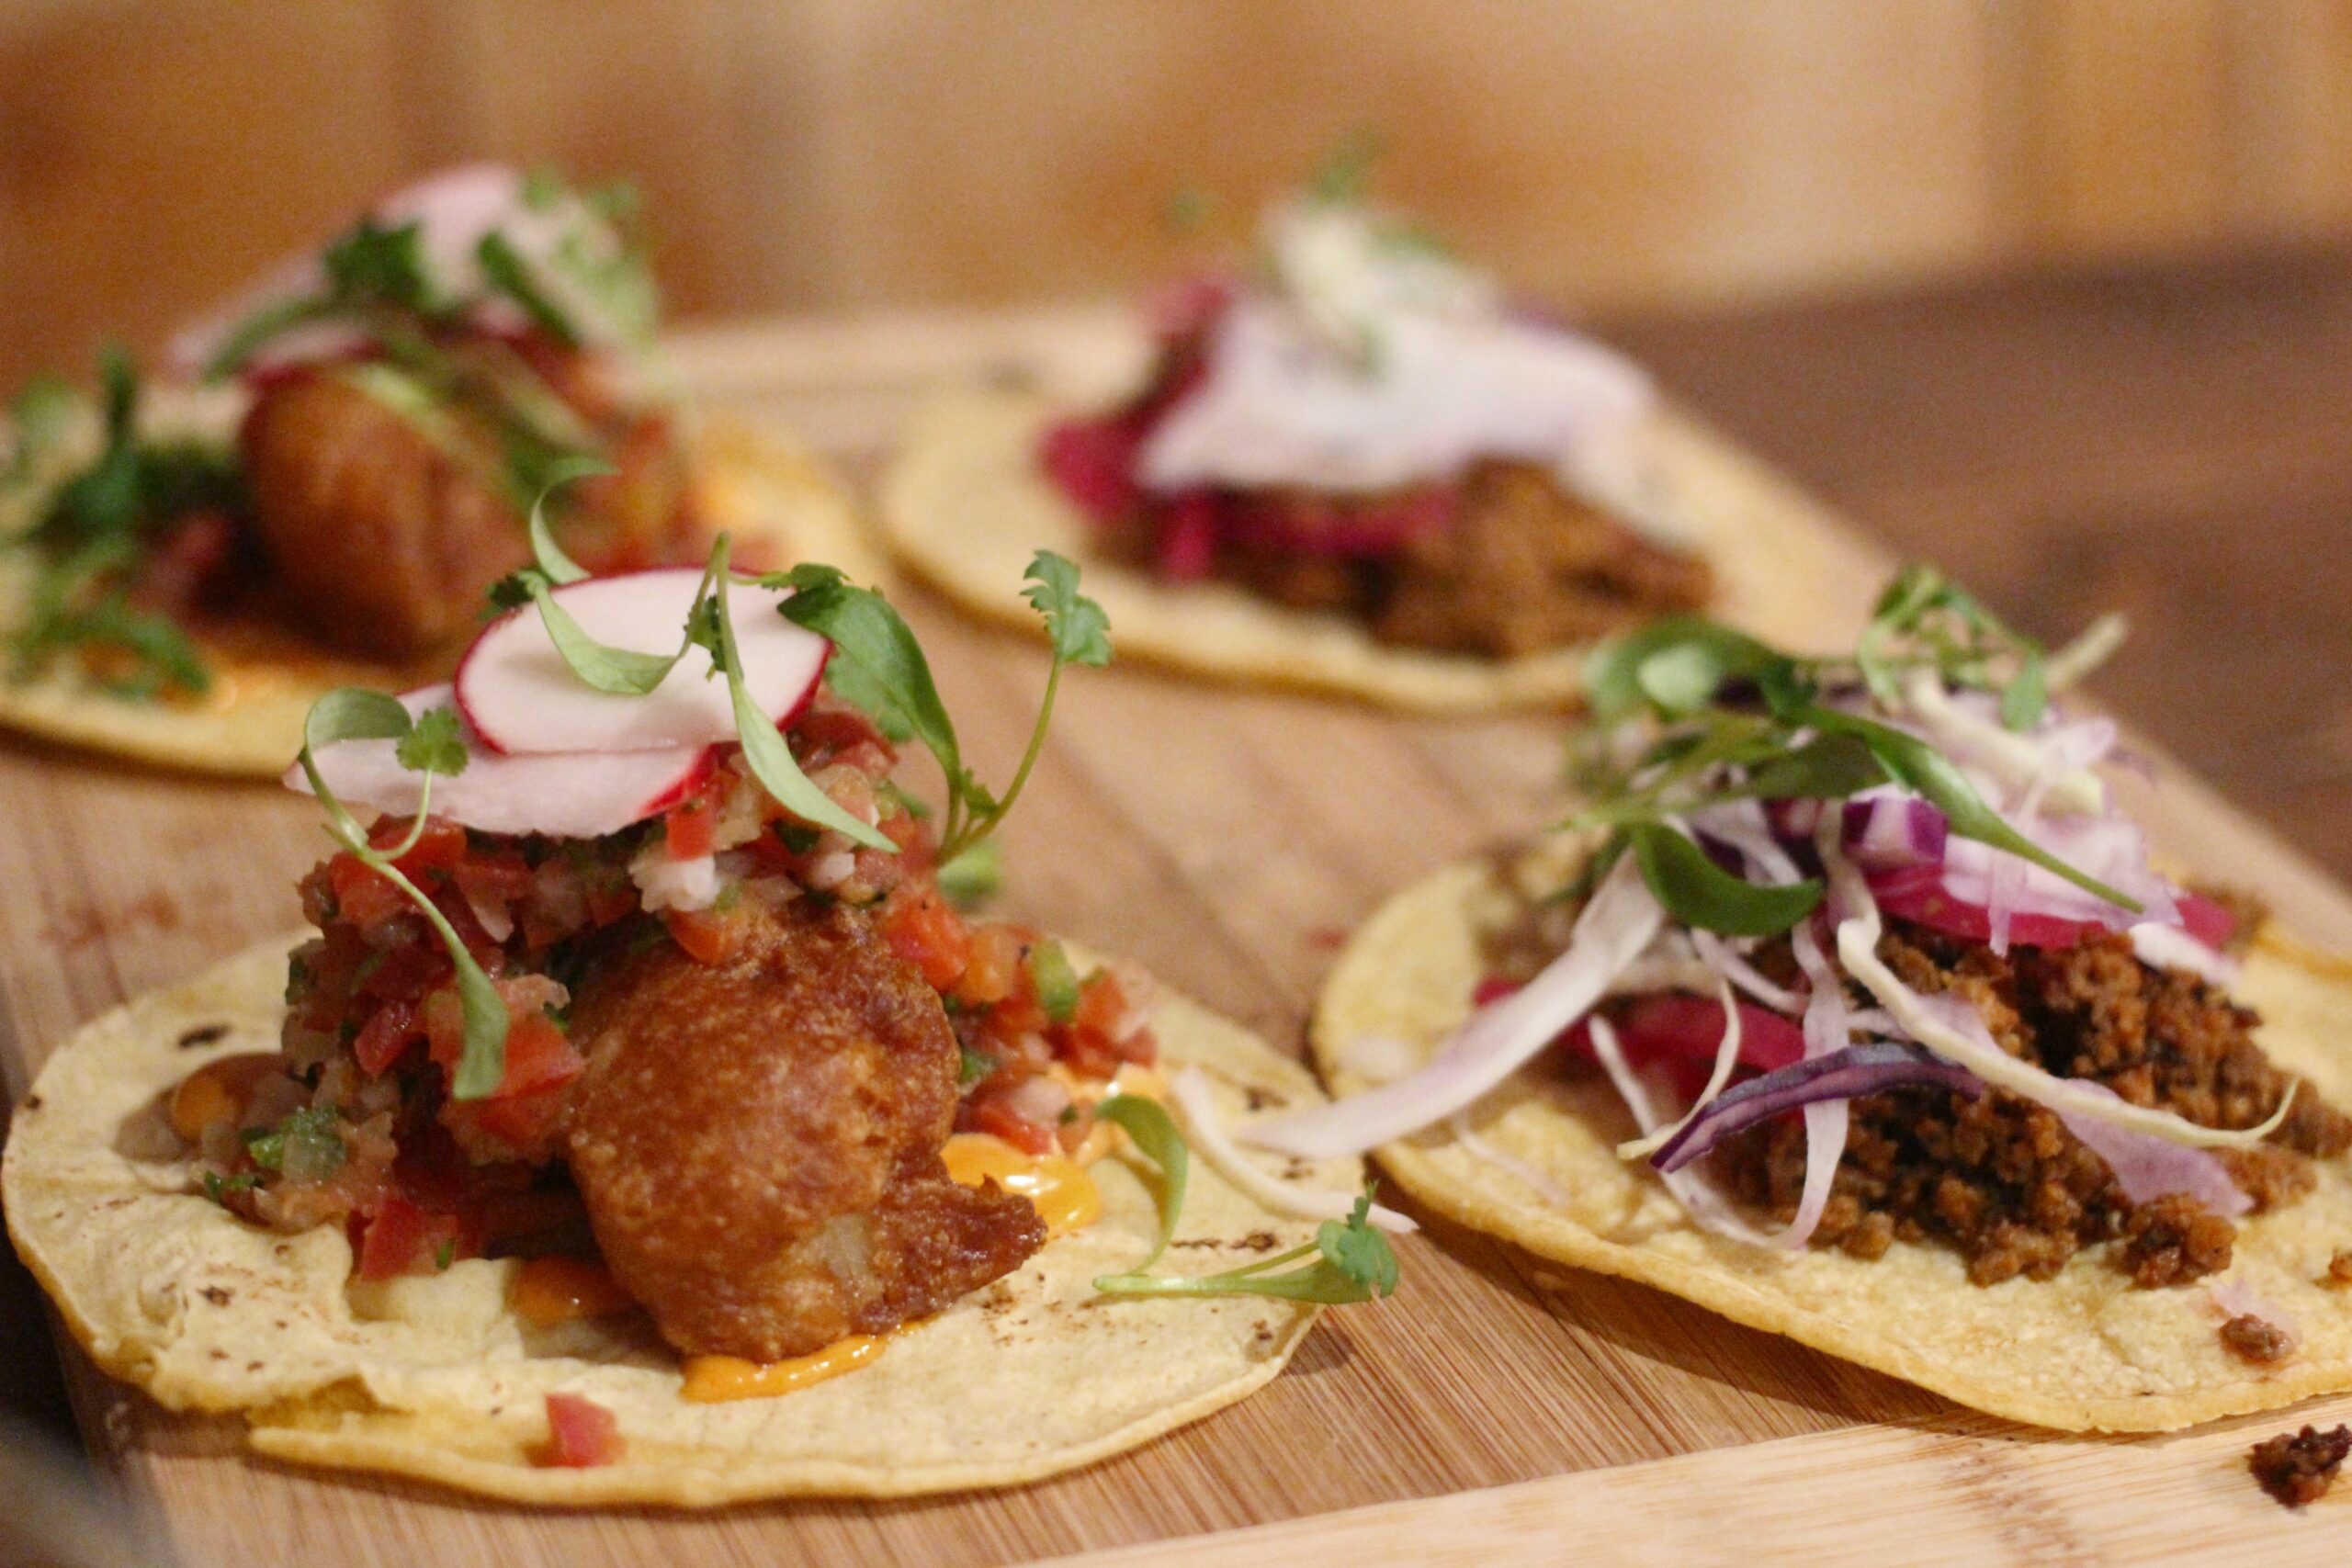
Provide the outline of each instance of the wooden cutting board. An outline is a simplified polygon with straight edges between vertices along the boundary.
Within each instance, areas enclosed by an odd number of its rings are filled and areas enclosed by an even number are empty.
[[[792,1562],[1228,1563],[1318,1555],[1344,1562],[1719,1562],[1852,1556],[1909,1561],[2102,1562],[2177,1553],[2269,1562],[2352,1557],[2352,1496],[2291,1517],[2258,1494],[2242,1466],[2246,1446],[2289,1423],[2276,1415],[2169,1439],[2057,1438],[2003,1424],[1636,1286],[1551,1265],[1442,1224],[1403,1244],[1406,1288],[1390,1302],[1329,1314],[1285,1375],[1241,1405],[1094,1470],[1013,1492],[897,1503],[787,1504],[714,1513],[535,1513],[401,1483],[300,1472],[244,1458],[234,1422],[172,1416],[65,1352],[77,1410],[94,1451],[159,1513],[191,1562],[500,1565]],[[1235,691],[1126,668],[1071,682],[1033,795],[1007,829],[1007,911],[1126,954],[1295,1052],[1318,979],[1341,935],[1395,886],[1555,814],[1562,732],[1555,721],[1414,721],[1314,699]],[[49,1052],[83,1021],[295,922],[291,884],[323,848],[311,807],[268,786],[198,782],[16,743],[0,747],[0,1065],[14,1103]],[[1099,387],[1124,357],[1109,317],[1099,311],[751,326],[682,342],[679,361],[710,404],[803,434],[869,479],[904,415],[940,387],[983,378]],[[1784,544],[1793,570],[1770,593],[1773,622],[1811,626],[1823,646],[1851,636],[1889,562],[1836,520],[1701,430],[1685,428],[1672,446],[1679,478]],[[2171,773],[2137,800],[2168,859],[2260,892],[2308,939],[2352,951],[2352,897],[2194,782]],[[901,595],[986,771],[1008,764],[1042,683],[1045,662],[1025,641],[970,626],[912,591]],[[2294,1421],[2352,1419],[2351,1397],[2294,1411]]]

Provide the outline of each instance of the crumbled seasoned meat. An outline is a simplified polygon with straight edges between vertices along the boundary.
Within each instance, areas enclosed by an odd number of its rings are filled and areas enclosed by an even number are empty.
[[[2323,1283],[2338,1287],[2352,1286],[2352,1248],[2337,1249],[2331,1257]]]
[[[1943,1090],[1909,1087],[1854,1100],[1849,1143],[1815,1242],[1869,1258],[1884,1249],[1879,1235],[1912,1242],[1938,1239],[1962,1251],[1975,1283],[2053,1276],[2080,1247],[2120,1238],[2118,1262],[2144,1288],[2183,1284],[2228,1267],[2235,1226],[2180,1195],[2132,1206],[2102,1160],[2074,1137],[2055,1113],[2003,1090],[1969,1101]],[[1880,951],[1901,980],[1922,992],[1959,995],[1979,1012],[2003,1050],[2056,1074],[2100,1082],[2131,1103],[2166,1109],[2205,1126],[2256,1126],[2276,1111],[2290,1080],[2267,1061],[2251,1035],[2258,1017],[2198,977],[2140,964],[2125,937],[2101,933],[2066,949],[2018,948],[2005,958],[1976,943],[1894,920]],[[2258,1213],[2290,1203],[2313,1185],[2310,1156],[2334,1157],[2352,1145],[2352,1122],[2305,1086],[2269,1145],[2219,1154]],[[1803,1188],[1805,1145],[1801,1122],[1782,1117],[1727,1140],[1716,1167],[1736,1197],[1786,1217],[1793,1213]],[[1770,947],[1756,956],[1768,973],[1786,973],[1783,960]]]
[[[2142,1288],[2156,1288],[2187,1282],[2227,1269],[2233,1255],[2234,1227],[2228,1219],[2213,1214],[2185,1195],[2168,1194],[2132,1210],[2126,1222],[2122,1264]]]
[[[2222,1325],[2218,1332],[2222,1346],[2236,1357],[2253,1365],[2272,1365],[2285,1359],[2294,1348],[2294,1339],[2285,1329],[2254,1313],[2235,1314]]]
[[[2249,1467],[2260,1486],[2283,1506],[2301,1507],[2325,1496],[2352,1450],[2352,1426],[2341,1425],[2325,1433],[2311,1425],[2304,1425],[2299,1432],[2274,1437],[2256,1445],[2250,1451]]]
[[[1280,518],[1263,530],[1268,542],[1229,543],[1217,556],[1216,573],[1293,608],[1340,613],[1363,622],[1382,643],[1505,659],[1600,637],[1669,612],[1701,608],[1712,594],[1713,574],[1703,559],[1663,547],[1566,489],[1540,465],[1489,459],[1468,469],[1436,525],[1404,529],[1394,547],[1379,553],[1325,553],[1299,544],[1319,533],[1344,533],[1353,513],[1392,511],[1402,503],[1396,495],[1351,499],[1297,491],[1249,499],[1250,510]],[[1148,556],[1157,530],[1147,527],[1109,530],[1105,539],[1114,553]]]
[[[622,957],[582,983],[571,1016],[589,1064],[571,1106],[570,1163],[607,1267],[679,1350],[774,1360],[808,1352],[852,1333],[877,1333],[931,1312],[1014,1269],[1045,1240],[1034,1206],[991,1184],[967,1189],[948,1179],[940,1152],[956,1113],[959,1050],[939,998],[858,913],[805,898],[763,916],[739,953],[718,964],[701,964],[670,943]]]

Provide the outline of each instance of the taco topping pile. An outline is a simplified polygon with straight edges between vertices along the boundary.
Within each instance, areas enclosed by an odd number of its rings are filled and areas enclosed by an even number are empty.
[[[2352,1120],[2274,1067],[2254,1038],[2259,1017],[2230,998],[2238,949],[2259,912],[2178,886],[2150,868],[2143,839],[2093,771],[2116,747],[2111,722],[2063,715],[2052,698],[2114,644],[2112,625],[2052,655],[2017,635],[1935,572],[1914,569],[1891,585],[1852,658],[1800,660],[1702,619],[1670,618],[1604,649],[1591,673],[1595,728],[1579,762],[1591,806],[1573,823],[1600,841],[1583,878],[1533,907],[1498,948],[1475,1012],[1424,1069],[1344,1101],[1252,1127],[1252,1141],[1300,1155],[1366,1148],[1447,1119],[1547,1048],[1609,1077],[1641,1128],[1619,1155],[1647,1160],[1700,1226],[1761,1246],[1836,1247],[1872,1259],[1899,1241],[1956,1247],[1975,1283],[2053,1276],[2078,1249],[2113,1240],[2113,1262],[2143,1287],[2184,1283],[2228,1268],[2238,1218],[2290,1204],[2313,1188],[2312,1164],[2352,1149]],[[2293,1334],[2257,1301],[2219,1301],[2245,1343],[2256,1327],[2290,1352]]]
[[[1124,1126],[1164,1172],[1166,1202],[1182,1203],[1183,1144],[1156,1102],[1150,990],[1139,974],[1086,963],[1027,927],[967,920],[943,888],[969,878],[1035,764],[1063,666],[1107,661],[1106,624],[1066,561],[1041,554],[1030,587],[1056,658],[1030,750],[1001,795],[966,767],[918,645],[888,604],[820,566],[758,579],[733,572],[723,537],[707,567],[591,579],[555,543],[534,509],[536,564],[499,585],[507,612],[480,634],[451,683],[395,699],[348,688],[320,703],[291,784],[319,796],[341,849],[303,879],[303,909],[319,934],[293,955],[281,1053],[226,1059],[180,1087],[173,1119],[201,1147],[205,1190],[245,1218],[287,1231],[345,1226],[358,1280],[435,1272],[480,1254],[528,1255],[514,1306],[537,1324],[642,1307],[664,1339],[689,1357],[688,1399],[778,1392],[870,1357],[880,1336],[1001,1277],[1099,1208],[1083,1168]],[[1134,1293],[1262,1292],[1356,1301],[1394,1284],[1394,1266],[1359,1200],[1329,1242],[1354,1269],[1324,1259],[1285,1275],[1105,1278],[1100,1289]],[[943,767],[949,800],[936,817],[891,780],[904,739],[919,739]],[[351,805],[387,814],[363,829]]]
[[[67,661],[128,698],[199,694],[211,680],[209,648],[238,649],[263,628],[285,628],[326,651],[400,662],[441,649],[472,631],[485,590],[531,558],[523,519],[534,498],[557,479],[594,471],[568,495],[559,526],[572,554],[604,572],[702,556],[674,403],[653,368],[656,301],[622,191],[575,192],[547,177],[473,165],[399,191],[316,255],[291,262],[228,311],[175,340],[175,367],[190,378],[240,383],[245,409],[233,441],[154,435],[141,428],[138,376],[127,357],[107,356],[96,454],[76,434],[78,402],[55,382],[39,383],[17,401],[6,499],[31,577],[28,610],[13,640],[17,680]]]
[[[1096,525],[1109,552],[1171,581],[1227,581],[1288,606],[1349,615],[1385,644],[1492,658],[1513,658],[1625,629],[1661,612],[1696,608],[1710,596],[1710,570],[1651,517],[1631,438],[1655,403],[1642,372],[1594,343],[1509,311],[1492,280],[1460,265],[1426,233],[1371,209],[1361,200],[1362,157],[1337,162],[1306,196],[1268,215],[1260,262],[1246,275],[1199,277],[1169,293],[1156,311],[1159,354],[1147,384],[1124,407],[1049,429],[1040,455],[1047,473]]]

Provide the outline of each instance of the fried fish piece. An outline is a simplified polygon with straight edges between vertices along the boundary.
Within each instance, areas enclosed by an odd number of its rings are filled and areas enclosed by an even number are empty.
[[[749,934],[733,956],[707,965],[669,942],[606,965],[577,991],[571,1033],[589,1059],[570,1111],[569,1161],[607,1266],[677,1349],[771,1361],[807,1353],[850,1334],[880,1332],[929,1313],[1016,1268],[1044,1242],[1044,1226],[1032,1204],[990,1184],[969,1189],[950,1181],[940,1156],[957,1102],[958,1048],[938,998],[855,911],[803,899],[777,912],[746,911]]]
[[[412,658],[452,639],[472,626],[491,584],[529,561],[529,544],[518,513],[481,477],[484,469],[431,438],[401,413],[335,374],[298,376],[259,393],[239,436],[250,482],[254,526],[287,610],[310,634],[339,651],[389,659]]]

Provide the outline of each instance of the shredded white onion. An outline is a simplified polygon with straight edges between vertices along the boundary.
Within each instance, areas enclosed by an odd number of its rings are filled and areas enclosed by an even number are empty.
[[[1622,856],[1579,916],[1566,949],[1523,988],[1471,1016],[1419,1071],[1370,1091],[1255,1124],[1243,1136],[1255,1146],[1316,1158],[1357,1154],[1437,1122],[1481,1098],[1589,1011],[1626,967],[1648,947],[1664,925],[1664,912],[1640,878],[1633,855]]]
[[[1794,1016],[1803,1012],[1807,998],[1768,979],[1716,933],[1694,928],[1690,934],[1695,948],[1707,966],[1760,1002],[1777,1011]]]
[[[2132,926],[2129,933],[2136,955],[2142,963],[2161,969],[2180,969],[2196,975],[2211,984],[2225,988],[2236,983],[2242,967],[2236,960],[2209,946],[2179,928],[2148,922]]]
[[[1566,1207],[1571,1202],[1571,1194],[1542,1169],[1504,1151],[1476,1131],[1470,1124],[1467,1114],[1458,1113],[1448,1119],[1447,1128],[1456,1142],[1466,1153],[1519,1179],[1554,1206]]]
[[[1636,1159],[1652,1154],[1695,1119],[1728,1085],[1737,1063],[1742,1036],[1742,1021],[1728,980],[1717,978],[1716,987],[1724,1021],[1709,1080],[1681,1117],[1669,1125],[1645,1131],[1642,1136],[1620,1144],[1615,1151],[1621,1159]]]
[[[1250,1199],[1274,1212],[1307,1219],[1344,1219],[1351,1214],[1358,1194],[1300,1186],[1275,1179],[1259,1168],[1227,1134],[1218,1120],[1208,1079],[1198,1067],[1187,1067],[1170,1082],[1170,1096],[1184,1121],[1193,1149],[1225,1179]],[[1401,1234],[1419,1230],[1416,1221],[1375,1202],[1369,1211],[1368,1221],[1379,1228]]]
[[[1775,1238],[1748,1223],[1729,1201],[1708,1182],[1695,1165],[1676,1171],[1657,1173],[1668,1190],[1695,1224],[1702,1228],[1739,1242],[1763,1246],[1774,1245]],[[1636,1122],[1646,1133],[1655,1131],[1665,1120],[1650,1101],[1647,1090],[1625,1061],[1614,1032],[1605,1017],[1595,1015],[1590,1021],[1589,1032],[1595,1054]]]
[[[1838,926],[1838,951],[1847,973],[1871,993],[1917,1042],[1974,1073],[1979,1078],[2061,1112],[2106,1122],[2195,1147],[2245,1147],[2260,1142],[2284,1122],[2295,1097],[2291,1087],[2276,1113],[2258,1127],[2238,1130],[2205,1128],[2177,1115],[2095,1092],[2082,1081],[2058,1077],[2003,1052],[1975,1010],[1953,996],[1923,996],[1902,983],[1875,954],[1882,924],[1874,904],[1865,917],[1848,919]]]
[[[2035,738],[2009,730],[1996,720],[1983,718],[1952,701],[1938,671],[1923,669],[1913,671],[1903,691],[1909,713],[1936,742],[1986,769],[2016,791],[2046,782],[2046,804],[2054,812],[2095,816],[2107,810],[2106,784],[2085,764],[2052,768],[2052,754]]]

